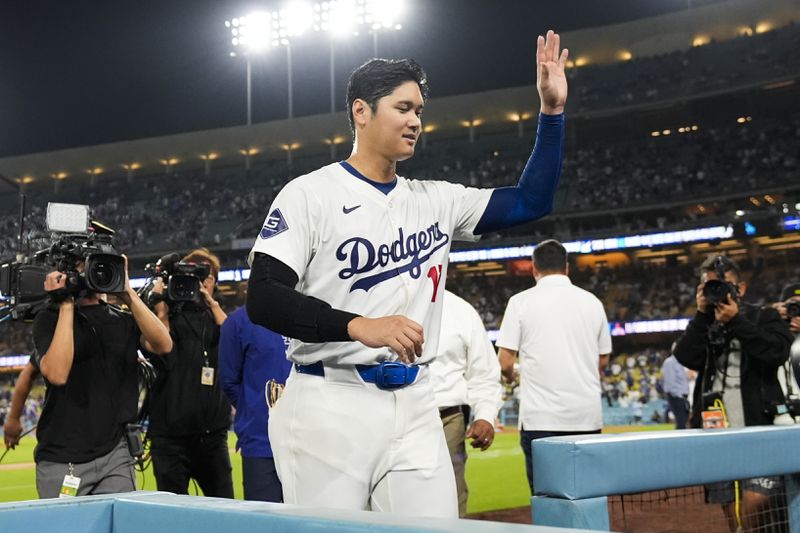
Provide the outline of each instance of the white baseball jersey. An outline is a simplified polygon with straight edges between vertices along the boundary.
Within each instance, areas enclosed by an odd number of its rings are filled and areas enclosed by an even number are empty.
[[[251,264],[255,252],[267,254],[290,266],[300,278],[296,287],[300,293],[318,298],[336,308],[371,318],[403,315],[423,325],[425,338],[420,364],[429,362],[437,352],[444,288],[450,247],[454,240],[478,240],[472,232],[486,209],[492,190],[470,188],[442,181],[408,180],[399,176],[393,190],[385,194],[363,178],[357,177],[337,162],[290,181],[276,197],[249,257]],[[372,364],[398,358],[386,348],[374,349],[357,342],[306,343],[293,339],[288,354],[289,359],[302,365],[319,361],[342,364]]]

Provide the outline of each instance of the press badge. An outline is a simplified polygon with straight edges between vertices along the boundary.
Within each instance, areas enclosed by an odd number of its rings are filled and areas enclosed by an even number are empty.
[[[59,498],[65,498],[76,497],[78,493],[78,489],[80,484],[81,478],[68,474],[64,478],[61,488],[59,492]]]
[[[203,367],[201,374],[201,384],[207,386],[213,386],[214,382],[214,368],[210,367]]]

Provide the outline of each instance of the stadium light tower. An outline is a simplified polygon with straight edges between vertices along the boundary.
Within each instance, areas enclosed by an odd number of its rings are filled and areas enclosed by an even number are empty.
[[[303,35],[312,23],[312,8],[304,2],[291,2],[278,12],[258,11],[243,17],[238,17],[225,21],[225,26],[230,29],[232,37],[231,43],[238,52],[231,52],[232,57],[240,54],[245,57],[247,65],[247,125],[252,124],[252,72],[251,57],[264,53],[270,48],[285,47],[287,54],[288,78],[288,118],[293,119],[293,81],[292,60],[290,40]]]
[[[402,18],[405,11],[405,4],[403,0],[359,0],[363,10],[363,16],[364,22],[371,30],[373,38],[373,56],[378,58],[378,36],[380,32],[396,30],[401,30],[402,26],[399,22]]]
[[[288,118],[293,119],[292,61],[291,46],[290,38],[296,38],[302,36],[312,25],[312,15],[313,11],[311,6],[305,2],[300,1],[296,1],[289,4],[279,12],[279,21],[278,26],[280,39],[277,43],[286,47],[287,54],[288,76]]]
[[[260,11],[252,13],[243,17],[237,17],[225,21],[225,25],[231,32],[231,42],[234,48],[244,56],[246,61],[247,113],[247,125],[252,125],[252,66],[251,57],[266,52],[272,40],[272,25],[273,13]],[[231,56],[236,56],[238,52],[231,52]]]
[[[331,113],[335,113],[336,109],[335,90],[335,42],[354,34],[354,28],[358,18],[358,7],[355,0],[335,0],[314,5],[314,29],[328,33],[330,37],[330,95]]]

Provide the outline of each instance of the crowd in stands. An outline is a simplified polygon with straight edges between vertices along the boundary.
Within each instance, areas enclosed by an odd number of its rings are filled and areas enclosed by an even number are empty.
[[[777,79],[797,73],[800,66],[800,57],[796,52],[800,47],[800,26],[794,23],[776,30],[752,35],[743,34],[738,38],[722,42],[715,42],[653,57],[636,58],[609,66],[601,65],[569,69],[571,85],[577,88],[570,95],[570,106],[579,111],[588,111],[641,104],[727,89],[731,86],[751,84]]]
[[[800,113],[787,117],[757,120],[722,128],[702,128],[688,133],[629,140],[616,143],[597,142],[583,146],[569,146],[565,150],[560,190],[557,196],[555,213],[644,205],[768,188],[796,182],[800,164]],[[519,142],[507,152],[495,152],[470,160],[460,159],[445,162],[433,169],[417,168],[417,173],[432,179],[446,179],[477,187],[495,187],[513,185],[518,180],[529,154],[527,144]]]
[[[612,207],[655,205],[664,201],[692,200],[699,197],[751,191],[796,183],[800,165],[800,113],[788,119],[755,121],[722,129],[712,128],[687,134],[616,143],[587,145],[566,151],[560,188],[557,194],[555,214],[598,211]],[[175,175],[169,179],[153,178],[123,186],[83,190],[95,217],[118,231],[116,241],[120,249],[127,251],[163,250],[175,245],[186,247],[201,245],[213,247],[229,243],[232,238],[253,238],[262,224],[267,208],[284,181],[262,170],[255,178],[238,171],[220,176]],[[527,158],[526,147],[469,159],[462,156],[444,163],[422,158],[409,173],[422,178],[445,179],[480,187],[506,186],[516,182]],[[642,215],[603,218],[605,222],[624,232],[659,229],[698,217],[677,209],[669,213],[649,218]],[[26,235],[44,235],[43,209],[47,201],[65,201],[57,195],[43,192],[32,197],[32,207],[26,219]],[[6,216],[0,217],[0,257],[8,257],[16,248],[17,217],[11,205],[6,205]],[[577,219],[558,236],[563,239],[595,228],[589,223]],[[518,139],[508,139],[515,146],[521,145]]]
[[[5,321],[0,324],[0,356],[26,354],[30,354],[33,349],[32,329],[29,323],[13,321]]]
[[[665,266],[646,263],[615,268],[571,269],[570,276],[574,284],[595,294],[604,304],[609,321],[633,321],[679,317],[688,315],[694,305],[696,274],[691,266],[679,265]],[[458,276],[448,280],[448,288],[470,302],[479,312],[488,329],[498,329],[509,297],[534,285],[530,276],[507,276]]]

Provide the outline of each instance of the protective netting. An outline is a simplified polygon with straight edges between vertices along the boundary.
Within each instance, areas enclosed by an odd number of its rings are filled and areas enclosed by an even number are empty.
[[[786,496],[782,477],[766,477],[738,482],[738,506],[733,482],[667,489],[643,493],[609,496],[609,514],[611,530],[632,533],[662,533],[671,532],[726,533],[739,530],[766,533],[789,532]]]

